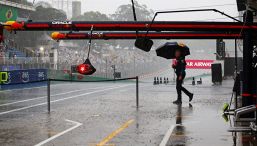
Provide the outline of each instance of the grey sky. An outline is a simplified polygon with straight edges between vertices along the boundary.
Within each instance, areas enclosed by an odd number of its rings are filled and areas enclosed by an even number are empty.
[[[215,8],[224,12],[232,16],[238,16],[238,14],[236,4],[236,0],[183,0],[138,0],[139,3],[147,5],[147,7],[154,10],[154,11],[163,10],[175,10],[181,8],[187,9],[190,8],[199,8],[203,6],[212,6],[210,7],[202,7],[205,8]],[[110,14],[114,13],[115,11],[118,7],[119,6],[123,4],[130,4],[132,0],[80,0],[82,3],[82,12],[89,11],[99,11],[103,13]],[[203,20],[208,19],[225,18],[225,17],[220,15],[213,12],[202,12],[200,13],[196,13],[164,14],[160,15],[157,19],[158,20],[172,20],[181,21],[186,20],[184,21],[191,20]],[[214,21],[220,20],[218,21],[224,21],[227,19],[218,19]],[[47,0],[46,1],[50,2],[53,0]],[[37,1],[35,2],[39,1],[41,0],[35,0]]]

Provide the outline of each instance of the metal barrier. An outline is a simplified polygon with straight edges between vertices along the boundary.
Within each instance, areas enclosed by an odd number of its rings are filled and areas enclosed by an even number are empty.
[[[80,81],[68,80],[52,79],[44,80],[42,81],[47,81],[47,106],[48,104],[47,109],[49,113],[51,109],[51,81],[69,82],[81,82],[79,83],[84,82],[84,83],[88,82],[86,83],[92,82],[90,83],[95,82],[110,82],[121,81],[132,80],[136,80],[136,107],[138,110],[139,106],[139,77],[137,76],[138,77],[126,78],[111,80],[106,80],[90,81]]]

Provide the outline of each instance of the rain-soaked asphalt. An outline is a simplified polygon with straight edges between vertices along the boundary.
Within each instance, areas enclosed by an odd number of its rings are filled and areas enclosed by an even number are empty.
[[[123,146],[157,146],[161,143],[167,143],[166,146],[233,146],[233,139],[232,134],[227,132],[229,124],[224,121],[221,116],[221,108],[224,102],[229,101],[231,91],[232,81],[227,81],[221,86],[212,86],[209,77],[203,79],[203,85],[191,86],[188,81],[185,83],[187,88],[195,93],[195,98],[191,104],[188,103],[188,99],[184,96],[182,106],[173,105],[172,101],[176,99],[175,86],[171,84],[154,86],[151,82],[140,82],[140,107],[137,111],[136,106],[135,82],[85,83],[67,83],[55,84],[51,86],[51,113],[47,113],[46,98],[46,87],[0,92],[0,146],[30,146],[34,145],[57,146],[102,146],[106,145]]]

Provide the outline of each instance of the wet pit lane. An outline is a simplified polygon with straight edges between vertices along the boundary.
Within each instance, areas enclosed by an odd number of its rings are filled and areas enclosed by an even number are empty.
[[[0,145],[7,146],[28,146],[32,145],[57,146],[103,146],[107,145],[122,146],[156,146],[160,145],[175,146],[218,146],[233,146],[233,134],[226,132],[230,125],[224,121],[221,116],[221,108],[224,102],[228,101],[231,93],[231,82],[226,83],[221,86],[212,86],[208,81],[202,85],[192,86],[186,83],[186,87],[195,93],[195,98],[190,105],[186,96],[183,96],[183,102],[182,106],[173,105],[172,101],[176,99],[175,85],[163,85],[153,86],[151,82],[140,82],[140,108],[136,110],[136,86],[134,82],[100,83],[67,83],[55,84],[51,86],[51,112],[47,113],[46,96],[46,87],[0,92],[1,99],[0,106]],[[240,141],[238,137],[237,141]]]

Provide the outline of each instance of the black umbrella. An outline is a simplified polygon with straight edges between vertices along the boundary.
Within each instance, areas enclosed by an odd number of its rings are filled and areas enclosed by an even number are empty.
[[[177,57],[175,57],[175,53],[178,49],[179,50],[181,51],[183,56],[185,56],[190,55],[190,51],[188,47],[185,45],[180,43],[174,42],[168,42],[166,43],[158,48],[157,48],[156,52],[158,57],[159,56],[167,59],[173,59]]]

